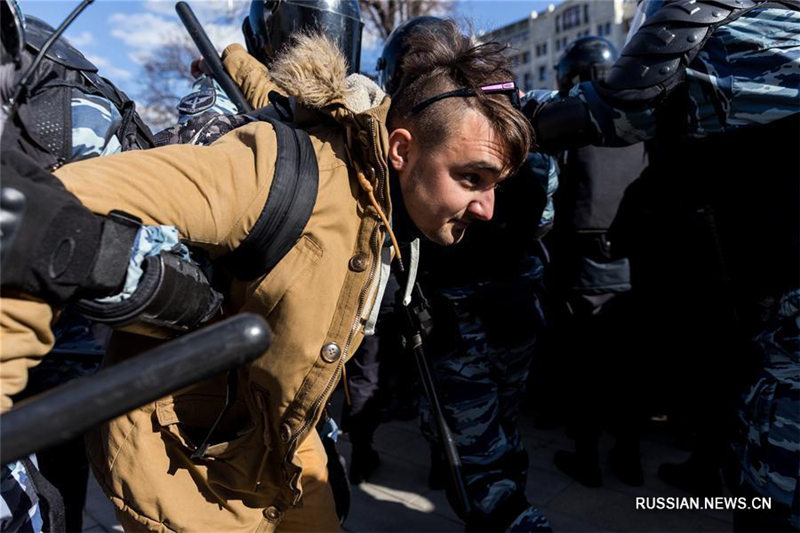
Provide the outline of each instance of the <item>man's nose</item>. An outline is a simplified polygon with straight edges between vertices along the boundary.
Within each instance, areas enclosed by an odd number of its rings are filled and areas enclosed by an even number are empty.
[[[468,207],[468,211],[475,219],[483,221],[490,221],[493,215],[495,197],[494,193],[494,189],[490,189],[481,192],[479,197],[473,200]]]

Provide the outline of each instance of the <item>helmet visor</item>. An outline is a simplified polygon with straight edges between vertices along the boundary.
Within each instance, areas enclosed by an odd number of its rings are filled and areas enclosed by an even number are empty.
[[[311,1],[306,0],[292,0],[277,3],[273,6],[264,25],[264,35],[267,56],[271,58],[289,41],[291,35],[299,31],[318,31],[330,37],[337,45],[348,61],[349,73],[358,72],[360,68],[361,35],[363,24],[360,19],[357,2],[346,2],[339,0]]]

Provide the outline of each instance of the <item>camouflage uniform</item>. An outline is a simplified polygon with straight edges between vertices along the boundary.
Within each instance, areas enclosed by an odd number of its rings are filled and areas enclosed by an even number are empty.
[[[739,419],[747,425],[746,440],[737,444],[745,489],[790,505],[792,524],[797,528],[799,503],[796,479],[800,476],[800,442],[798,398],[800,391],[800,360],[797,342],[797,325],[800,321],[797,271],[797,154],[800,107],[800,10],[786,2],[761,5],[716,28],[685,70],[686,77],[670,99],[681,106],[669,109],[669,102],[624,111],[609,104],[591,82],[582,83],[569,93],[585,102],[596,138],[605,146],[618,146],[655,138],[657,151],[667,145],[682,156],[685,166],[669,161],[669,149],[663,150],[667,157],[650,166],[668,168],[654,171],[673,196],[678,203],[687,195],[703,195],[717,202],[716,213],[729,228],[720,227],[719,239],[730,272],[720,272],[727,290],[715,297],[734,301],[740,332],[749,333],[764,362],[760,374],[745,398]],[[771,307],[763,302],[773,302],[770,322],[759,322],[759,308]],[[528,94],[540,102],[557,97],[556,93],[537,91]],[[762,164],[750,162],[756,157]]]
[[[192,92],[181,99],[177,107],[179,114],[179,123],[182,124],[207,114],[218,115],[234,115],[238,113],[238,109],[214,79],[207,75],[202,75],[193,82]]]
[[[742,462],[742,478],[749,486],[754,488],[758,494],[772,498],[773,505],[778,504],[787,510],[793,509],[790,519],[793,528],[800,528],[800,519],[798,515],[798,488],[800,445],[800,369],[800,290],[794,290],[782,296],[778,302],[771,302],[765,313],[763,331],[756,336],[755,342],[764,358],[762,370],[745,397],[743,407],[739,413],[743,438],[734,446]]]
[[[498,192],[495,219],[486,227],[477,228],[454,250],[430,249],[423,252],[423,262],[434,256],[429,263],[426,295],[435,295],[432,313],[434,328],[430,338],[430,354],[438,393],[462,461],[473,514],[467,521],[467,530],[549,531],[549,522],[543,514],[529,504],[525,495],[528,458],[516,425],[539,330],[545,321],[538,297],[544,268],[541,258],[528,247],[539,229],[549,226],[553,221],[552,196],[557,186],[557,168],[553,158],[532,154],[526,165],[541,188],[542,202],[535,207],[534,195],[521,191],[506,190]],[[427,402],[423,399],[421,413],[423,434],[434,444],[437,440],[435,427]],[[541,219],[522,222],[513,218],[524,212],[541,213]],[[509,238],[507,242],[493,231],[526,234],[527,240]],[[533,176],[515,176],[507,187],[522,185]],[[509,205],[508,198],[514,196],[523,204]]]
[[[800,12],[772,7],[754,10],[716,29],[695,59],[686,69],[686,79],[688,112],[685,134],[691,137],[704,137],[713,133],[725,133],[737,128],[773,122],[800,112]],[[583,82],[569,92],[584,101],[589,109],[593,126],[600,139],[599,146],[623,146],[655,138],[658,121],[657,110],[651,107],[622,110],[611,106],[600,96],[591,82]],[[542,102],[559,97],[557,91],[532,90],[525,96]]]

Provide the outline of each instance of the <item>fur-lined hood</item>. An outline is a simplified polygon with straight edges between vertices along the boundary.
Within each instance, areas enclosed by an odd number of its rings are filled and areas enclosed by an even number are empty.
[[[360,113],[379,105],[386,95],[375,82],[360,74],[346,76],[347,68],[346,60],[333,41],[322,34],[300,34],[276,57],[271,66],[270,75],[282,92],[308,107],[321,110],[331,105],[343,105],[352,112]]]

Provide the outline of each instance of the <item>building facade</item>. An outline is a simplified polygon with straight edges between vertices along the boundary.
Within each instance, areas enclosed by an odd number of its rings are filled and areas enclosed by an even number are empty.
[[[620,51],[623,44],[636,8],[636,0],[566,0],[558,5],[551,4],[547,9],[540,12],[532,11],[529,17],[482,34],[479,38],[484,41],[493,40],[510,45],[506,53],[512,57],[518,85],[524,90],[537,89],[556,89],[555,67],[565,48],[572,41],[582,36],[596,35],[609,39]]]

